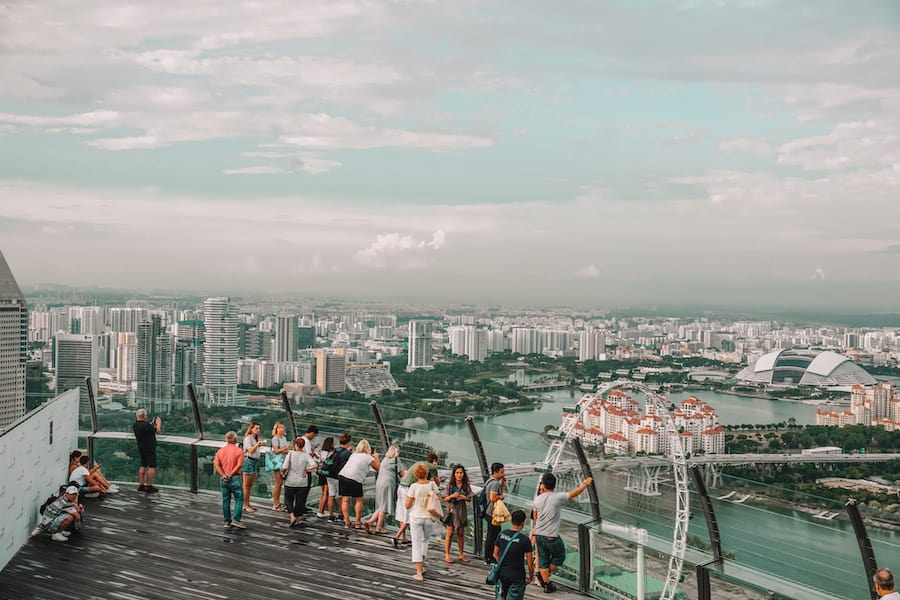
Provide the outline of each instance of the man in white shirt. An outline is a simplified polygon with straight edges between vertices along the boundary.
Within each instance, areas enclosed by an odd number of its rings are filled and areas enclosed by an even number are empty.
[[[534,510],[533,514],[534,526],[531,532],[531,538],[538,552],[538,577],[544,592],[549,593],[558,589],[550,580],[551,574],[564,563],[566,552],[565,545],[560,536],[561,509],[564,503],[580,495],[592,482],[592,477],[586,478],[581,485],[569,492],[555,493],[556,477],[551,473],[546,473],[542,476],[538,489],[538,495],[534,502]]]
[[[900,594],[894,590],[894,579],[891,571],[885,568],[881,568],[876,571],[873,577],[873,582],[877,593],[881,600],[900,600]]]

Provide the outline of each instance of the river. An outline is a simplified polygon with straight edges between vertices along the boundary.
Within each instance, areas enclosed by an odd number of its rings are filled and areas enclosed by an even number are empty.
[[[849,523],[841,520],[824,521],[792,509],[754,505],[752,501],[742,504],[716,500],[714,504],[719,518],[724,550],[734,553],[736,560],[761,570],[823,588],[847,598],[866,597],[866,586],[856,541]],[[577,401],[582,393],[560,390],[544,394],[543,406],[533,410],[477,417],[475,422],[489,462],[496,461],[514,463],[543,461],[547,451],[539,436],[546,425],[559,426],[563,406]],[[596,474],[604,517],[613,521],[637,525],[659,535],[671,536],[673,510],[670,493],[655,499],[624,492],[625,480],[618,474],[602,472]],[[703,391],[670,394],[668,398],[676,403],[692,394],[713,406],[723,424],[770,423],[785,421],[792,417],[800,424],[814,423],[816,407],[798,402],[770,400]],[[450,460],[476,464],[473,446],[464,419],[449,423],[445,422],[415,437],[448,451]],[[900,533],[868,528],[880,564],[900,568]],[[702,539],[708,538],[703,518],[691,520],[690,533]],[[714,489],[710,493],[714,498],[725,493]],[[529,478],[528,485],[533,486],[535,478]],[[524,489],[519,492],[527,496],[531,493]]]

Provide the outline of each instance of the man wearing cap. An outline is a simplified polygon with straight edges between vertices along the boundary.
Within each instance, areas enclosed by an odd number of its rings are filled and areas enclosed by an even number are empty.
[[[51,534],[52,541],[66,542],[71,532],[81,528],[83,508],[78,502],[79,489],[73,485],[67,487],[62,495],[45,507],[42,513],[39,527],[44,531]]]

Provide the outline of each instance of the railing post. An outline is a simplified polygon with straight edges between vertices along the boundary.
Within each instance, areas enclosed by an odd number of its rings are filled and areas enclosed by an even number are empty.
[[[873,577],[877,569],[877,563],[872,545],[858,507],[856,499],[850,498],[845,505],[856,536],[860,551],[864,568],[866,573],[866,578],[872,600],[877,600],[879,596],[874,588]]]
[[[99,430],[98,418],[97,413],[96,403],[93,391],[92,382],[90,377],[85,377],[85,383],[88,394],[88,402],[90,411],[91,423],[91,432],[87,437],[87,447],[88,453],[91,458],[91,464],[93,464],[95,455],[94,448],[94,436]]]
[[[474,445],[476,456],[479,462],[479,467],[481,471],[483,484],[486,484],[491,476],[481,440],[474,423],[473,416],[467,416],[465,421]],[[484,520],[482,515],[477,514],[477,511],[473,510],[473,550],[476,555],[481,555],[483,550],[484,530]]]
[[[587,594],[590,590],[592,560],[590,532],[590,522],[587,523],[579,523],[577,526],[579,554],[579,563],[578,586],[579,591]]]
[[[584,478],[590,477],[593,478],[591,466],[589,464],[580,439],[576,437],[572,441],[573,446]],[[587,489],[588,491],[593,521],[598,522],[602,519],[599,505],[599,499],[595,484],[592,483]]]
[[[198,447],[195,443],[190,445],[190,492],[197,493],[199,489],[199,468]]]
[[[390,443],[387,430],[378,407],[376,400],[371,400],[370,404],[382,444],[382,453],[386,453]]]
[[[289,425],[292,437],[291,440],[297,439],[298,434],[294,416],[292,408],[288,397],[286,391],[282,390],[281,393],[281,398],[284,409],[288,417]]]
[[[644,600],[645,594],[645,588],[646,578],[645,574],[646,568],[644,549],[647,541],[647,531],[644,529],[637,529],[636,534],[637,545],[636,552],[636,600]]]
[[[713,506],[698,465],[692,465],[689,470],[691,476],[696,489],[700,496],[708,531],[713,556],[715,561],[720,561],[722,557],[721,536]]]
[[[201,417],[199,407],[199,402],[194,388],[192,383],[188,383],[187,388],[192,408],[192,414],[197,438],[200,440],[204,440],[204,435]]]
[[[695,566],[695,572],[697,580],[697,584],[698,600],[712,600],[711,591],[710,574],[706,567],[706,563],[701,563]]]

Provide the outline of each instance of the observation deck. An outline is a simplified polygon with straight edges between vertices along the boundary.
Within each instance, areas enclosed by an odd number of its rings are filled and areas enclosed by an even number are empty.
[[[47,536],[33,536],[0,574],[0,599],[32,598],[70,600],[74,598],[229,599],[294,597],[335,600],[395,600],[399,598],[440,598],[444,600],[468,600],[492,597],[494,588],[483,583],[487,569],[477,557],[469,555],[471,562],[446,564],[434,536],[427,553],[425,582],[414,581],[409,549],[394,550],[389,535],[367,535],[364,530],[345,529],[342,523],[329,524],[326,520],[313,518],[297,529],[287,527],[288,514],[264,508],[244,516],[247,530],[223,529],[220,495],[210,492],[192,493],[184,489],[164,487],[155,495],[138,494],[135,485],[122,484],[123,492],[98,500],[85,500],[87,519],[82,531],[72,535],[67,543],[52,542]],[[554,596],[570,600],[578,596],[562,587]],[[536,585],[525,596],[544,597]]]

